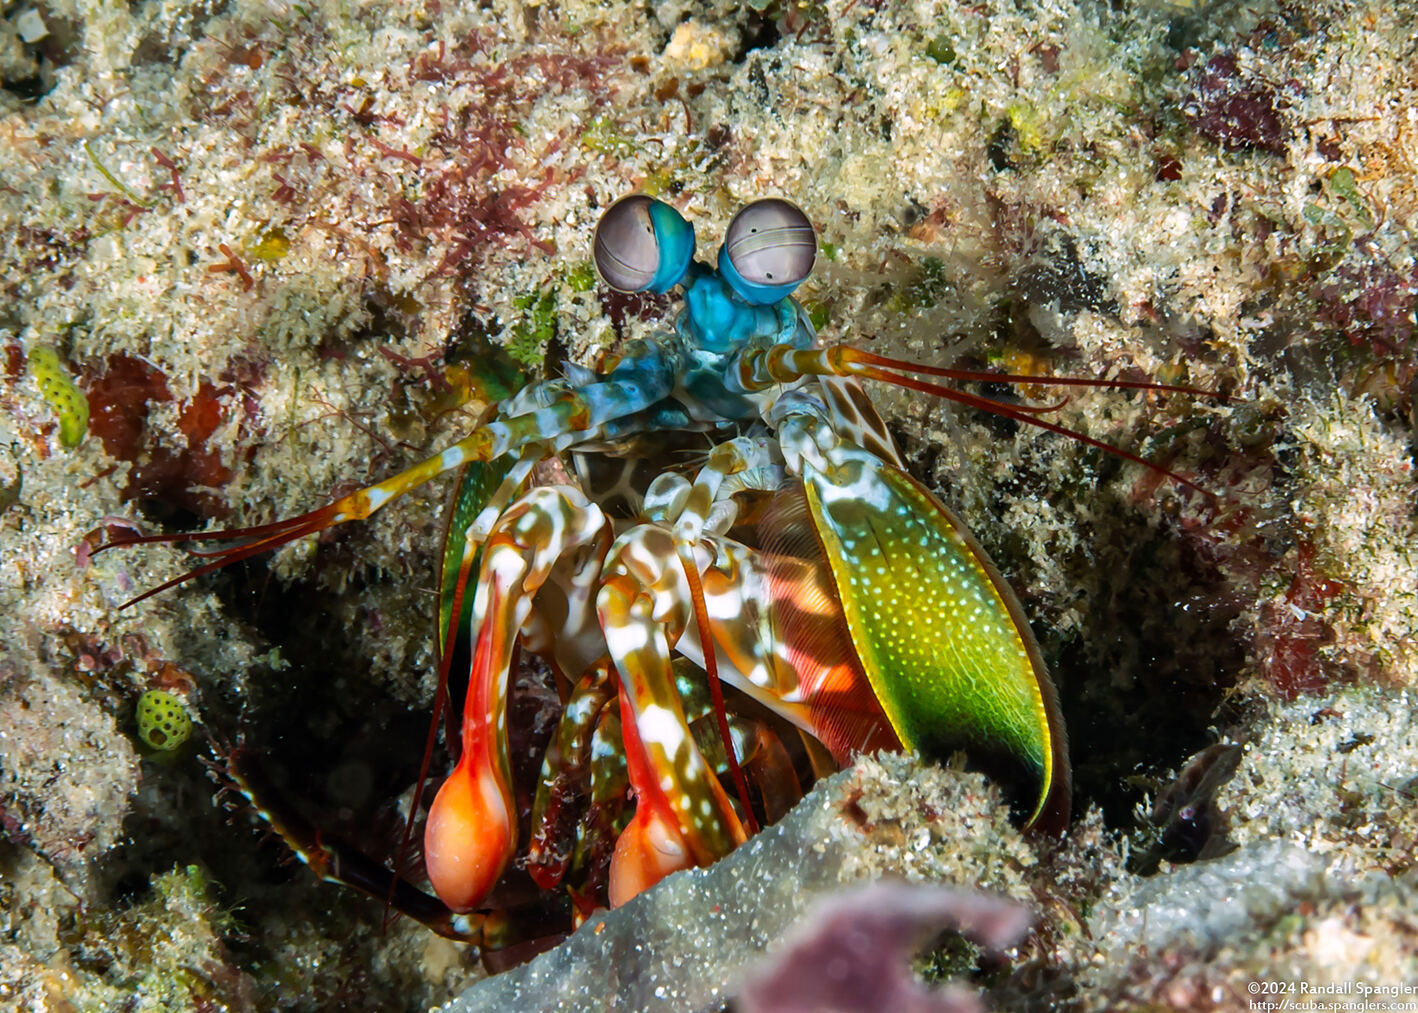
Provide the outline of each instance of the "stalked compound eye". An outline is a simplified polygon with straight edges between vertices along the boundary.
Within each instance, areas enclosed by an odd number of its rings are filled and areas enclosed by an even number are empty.
[[[694,256],[695,240],[692,226],[671,206],[642,194],[632,194],[618,200],[605,211],[596,228],[593,243],[594,261],[599,274],[610,287],[623,292],[667,292],[683,278]]]
[[[772,198],[754,202],[738,212],[730,224],[719,257],[719,271],[739,295],[750,303],[766,305],[787,297],[811,273],[816,253],[816,233],[804,212],[787,200]]]

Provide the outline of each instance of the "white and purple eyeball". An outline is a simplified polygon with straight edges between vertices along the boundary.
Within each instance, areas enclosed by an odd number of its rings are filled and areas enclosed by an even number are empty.
[[[594,233],[593,256],[598,273],[611,288],[624,292],[665,293],[682,280],[694,256],[695,242],[693,227],[670,205],[642,194],[632,194],[618,200],[603,213]]]
[[[787,200],[770,198],[753,202],[739,211],[729,225],[718,259],[718,270],[735,292],[751,304],[768,305],[787,297],[811,274],[817,247],[815,230],[804,212]]]

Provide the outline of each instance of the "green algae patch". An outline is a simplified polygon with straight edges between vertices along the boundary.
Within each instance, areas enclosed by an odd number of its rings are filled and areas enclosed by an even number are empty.
[[[595,117],[588,122],[581,136],[581,143],[586,149],[603,154],[616,155],[630,155],[636,150],[636,145],[629,135],[608,117]]]
[[[505,347],[512,357],[525,365],[532,366],[539,364],[545,348],[556,332],[557,316],[557,300],[554,293],[546,292],[539,295],[527,295],[518,298],[514,304],[528,315],[513,328]]]
[[[1022,101],[1017,101],[1009,105],[1006,110],[1006,116],[1011,127],[1018,145],[1021,149],[1033,155],[1038,155],[1044,151],[1048,143],[1044,129],[1045,119],[1042,113],[1034,106]]]
[[[596,284],[596,277],[594,268],[589,261],[584,261],[577,264],[568,271],[566,277],[566,282],[573,292],[587,292],[593,290]]]
[[[259,239],[248,251],[253,258],[268,263],[274,263],[283,259],[290,251],[291,243],[284,230],[280,228],[271,228],[262,233]]]
[[[29,354],[29,367],[45,401],[55,412],[59,419],[60,442],[65,448],[74,449],[83,441],[89,423],[89,405],[86,396],[66,371],[57,354],[52,348],[41,346],[31,350]]]
[[[176,750],[189,740],[192,729],[192,721],[181,702],[174,694],[160,690],[151,690],[142,694],[138,701],[136,714],[139,736],[144,744],[155,750],[169,752]]]

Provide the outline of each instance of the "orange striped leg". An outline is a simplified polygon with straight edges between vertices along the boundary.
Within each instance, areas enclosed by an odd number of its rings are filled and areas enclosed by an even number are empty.
[[[710,864],[747,839],[745,831],[720,783],[696,746],[680,702],[671,667],[671,644],[679,639],[690,615],[671,535],[659,528],[640,528],[642,538],[623,542],[597,600],[598,612],[622,684],[623,733],[630,779],[636,795],[636,815],[617,843],[610,874],[611,904],[618,905],[677,869]],[[679,602],[670,616],[654,614],[658,602]]]
[[[559,555],[600,539],[606,522],[603,513],[576,491],[565,487],[545,487],[533,490],[512,505],[493,528],[484,550],[471,622],[477,632],[462,725],[462,751],[454,770],[439,790],[428,817],[425,833],[425,855],[429,879],[441,900],[456,912],[477,908],[500,878],[517,847],[517,816],[512,790],[506,732],[508,673],[518,634],[531,612],[533,600]]]

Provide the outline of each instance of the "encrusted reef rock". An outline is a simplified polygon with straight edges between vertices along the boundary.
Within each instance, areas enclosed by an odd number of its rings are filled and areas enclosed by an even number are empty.
[[[1036,930],[1003,958],[948,941],[921,966],[1006,1008],[1238,1008],[1257,980],[1389,986],[1415,980],[1412,696],[1418,676],[1414,444],[1418,277],[1418,25],[1410,5],[1354,2],[1105,5],[1079,0],[647,4],[619,0],[106,4],[37,0],[0,13],[0,815],[0,1005],[31,1009],[338,1008],[419,1009],[452,1000],[482,975],[477,955],[401,922],[382,935],[380,905],[321,886],[218,805],[198,758],[237,741],[305,815],[373,853],[392,856],[421,753],[433,684],[432,610],[443,490],[423,489],[372,519],[118,609],[192,564],[166,546],[92,554],[114,535],[267,522],[393,472],[463,434],[486,404],[568,359],[586,365],[663,325],[668,302],[606,293],[590,268],[590,236],[601,209],[634,188],[665,197],[695,222],[707,252],[745,201],[784,194],[806,209],[822,239],[818,270],[800,294],[824,339],[963,368],[1152,380],[1222,391],[1235,400],[1025,386],[1012,396],[1057,409],[1045,417],[1173,469],[1206,495],[1067,439],[888,388],[873,392],[918,477],[955,509],[1015,586],[1061,692],[1075,773],[1076,822],[1061,843],[1023,841],[979,777],[893,759],[864,760],[723,867],[683,878],[578,932],[628,939],[669,996],[709,1008],[725,1000],[804,909],[799,895],[882,875],[989,891],[1032,910]],[[134,707],[153,688],[174,694],[200,729],[185,748],[158,754],[139,741]],[[541,996],[538,964],[488,988]],[[791,832],[809,842],[788,862],[772,851]],[[679,933],[722,933],[712,946],[689,947]]]
[[[716,865],[674,877],[617,910],[595,916],[560,947],[526,965],[484,981],[444,1008],[445,1013],[502,1009],[582,1010],[603,1005],[610,996],[634,1009],[716,1010],[737,993],[747,974],[819,902],[857,880],[889,874],[914,882],[965,884],[1000,898],[1031,898],[1026,878],[1035,856],[1001,816],[997,796],[980,778],[917,765],[897,755],[865,760],[825,782],[787,816]],[[996,846],[959,849],[960,841],[994,842]]]
[[[1414,745],[1395,748],[1394,726],[1411,720],[1386,694],[1351,689],[1332,699],[1322,720],[1329,730],[1300,741],[1296,727],[1313,727],[1314,701],[1274,708],[1223,796],[1239,845],[1220,858],[1172,866],[1146,878],[1127,874],[1128,842],[1103,830],[1094,814],[1078,822],[1065,840],[1036,851],[1001,819],[995,792],[977,777],[893,756],[866,759],[821,785],[787,817],[718,865],[673,878],[621,909],[596,916],[560,947],[524,966],[480,983],[443,1009],[448,1013],[519,1008],[578,1010],[615,1000],[637,1008],[721,1009],[821,900],[861,880],[889,877],[916,884],[947,884],[1035,911],[1038,931],[982,980],[988,1008],[1059,1006],[1103,1010],[1162,1004],[1185,1009],[1231,1009],[1244,1002],[1252,982],[1294,982],[1322,997],[1329,986],[1382,998],[1418,978],[1418,959],[1409,930],[1415,887],[1410,789],[1394,785],[1413,769]],[[1349,768],[1353,728],[1387,730],[1385,756],[1365,754]],[[843,933],[838,958],[851,963],[860,945]],[[818,996],[819,980],[805,980],[800,994]],[[957,928],[943,912],[938,928]],[[840,1010],[860,1009],[844,995]]]

